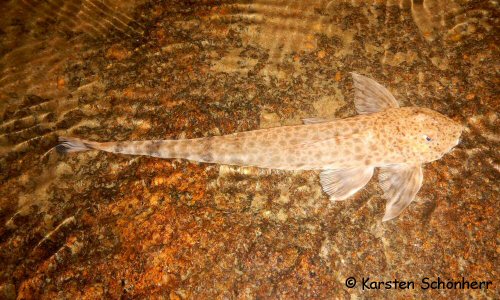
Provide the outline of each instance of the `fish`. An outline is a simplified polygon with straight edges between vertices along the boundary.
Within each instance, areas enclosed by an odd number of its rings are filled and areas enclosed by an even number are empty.
[[[205,163],[233,165],[285,170],[319,170],[319,182],[331,201],[340,201],[348,199],[364,187],[374,175],[375,167],[379,170],[379,185],[387,202],[382,222],[396,218],[415,198],[423,183],[423,174],[422,165],[439,159],[454,148],[459,143],[461,134],[464,128],[461,124],[434,110],[418,107],[401,107],[393,95],[383,86],[374,80],[362,75],[352,72],[354,92],[354,104],[357,115],[341,119],[303,118],[303,124],[262,129],[231,134],[190,139],[100,142],[71,137],[59,137],[60,143],[55,149],[61,153],[67,153],[94,150],[133,155],[144,155],[161,158],[176,158]]]

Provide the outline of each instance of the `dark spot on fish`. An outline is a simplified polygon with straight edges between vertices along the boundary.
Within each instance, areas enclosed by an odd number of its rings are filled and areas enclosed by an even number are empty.
[[[272,142],[276,139],[271,139],[263,141],[262,140],[262,145],[265,147],[269,147],[274,143]]]
[[[212,150],[214,145],[214,137],[212,136],[213,137],[209,137],[205,140],[204,147],[204,152],[207,153],[203,155],[209,155],[210,161],[213,160]]]
[[[146,146],[146,150],[149,155],[154,156],[159,156],[159,152],[162,142],[157,140],[155,141],[150,141]]]
[[[231,164],[238,165],[244,165],[244,161],[242,159],[238,158],[233,158],[229,161],[231,161]]]
[[[123,146],[123,142],[116,142],[114,146],[114,147],[113,151],[116,152],[120,152],[122,151],[124,147]]]
[[[91,144],[84,142],[83,141],[84,146],[90,149],[95,149]]]
[[[156,157],[160,157],[161,155],[160,151],[153,151],[149,152],[149,155],[152,156]]]
[[[201,159],[206,162],[212,162],[213,160],[213,154],[211,153],[206,153],[201,155]]]

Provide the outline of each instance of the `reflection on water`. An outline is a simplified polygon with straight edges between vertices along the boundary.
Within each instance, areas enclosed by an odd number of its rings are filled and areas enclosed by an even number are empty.
[[[498,125],[498,1],[430,0],[325,0],[183,1],[13,0],[0,2],[0,270],[0,298],[47,298],[63,291],[70,297],[111,298],[169,294],[170,298],[258,297],[268,298],[328,298],[358,291],[344,289],[343,281],[349,276],[402,274],[411,279],[423,272],[457,278],[464,272],[478,280],[493,276],[492,258],[498,221],[498,177],[500,168],[497,161]],[[395,224],[377,224],[384,205],[375,187],[344,203],[330,204],[322,193],[314,173],[262,173],[181,162],[89,152],[61,157],[51,150],[59,135],[72,135],[104,141],[111,140],[198,137],[300,122],[300,118],[314,115],[344,117],[353,114],[350,71],[366,74],[385,84],[403,104],[432,108],[468,125],[461,146],[444,160],[425,167],[426,182],[415,205]],[[443,258],[438,264],[432,253],[442,253],[442,239],[449,241],[447,251],[459,260]],[[480,291],[493,298],[498,291]]]
[[[345,9],[346,5],[352,5],[360,10],[361,14],[351,21],[358,22],[368,22],[374,25],[381,22],[386,26],[395,26],[390,23],[405,22],[405,14],[393,17],[389,14],[395,7],[411,12],[411,18],[418,28],[422,37],[429,42],[455,42],[468,38],[472,35],[477,39],[493,29],[492,18],[493,11],[488,9],[488,4],[483,7],[464,6],[464,1],[433,0],[423,1],[398,0],[390,1],[382,1],[378,0],[366,1],[347,0],[341,1],[316,0],[312,1],[297,1],[283,0],[278,1],[258,0],[248,3],[241,3],[229,4],[222,13],[208,16],[212,19],[223,20],[233,23],[236,28],[242,23],[246,25],[242,31],[244,44],[268,49],[269,61],[276,63],[267,65],[261,73],[282,77],[285,72],[280,72],[275,64],[287,61],[286,56],[300,51],[311,52],[317,50],[318,37],[323,35],[328,38],[340,39],[344,47],[336,53],[336,57],[344,56],[353,53],[349,46],[357,29],[345,25],[345,21],[350,13]],[[216,65],[215,70],[246,72],[258,62],[241,62],[238,58],[243,50],[235,49],[221,61],[222,66]],[[495,8],[495,2],[490,2],[490,9]],[[246,64],[243,69],[240,64]]]
[[[84,45],[93,40],[124,38],[137,39],[143,35],[143,25],[139,24],[127,15],[127,11],[133,9],[139,3],[129,4],[121,1],[105,2],[88,0],[64,1],[8,1],[1,5],[4,17],[0,22],[2,36],[0,66],[0,113],[5,114],[0,130],[0,153],[4,153],[12,147],[16,150],[26,149],[26,142],[36,140],[53,131],[61,117],[76,107],[76,100],[74,96],[84,89],[94,88],[100,84],[88,77],[85,83],[76,82],[64,75],[69,60],[73,59],[75,54],[90,50]],[[16,109],[15,113],[4,112],[7,108]]]

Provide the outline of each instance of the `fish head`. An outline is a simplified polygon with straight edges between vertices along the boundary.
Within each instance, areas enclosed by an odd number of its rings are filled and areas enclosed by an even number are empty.
[[[407,130],[405,134],[405,138],[410,146],[410,150],[418,163],[430,162],[438,159],[453,149],[459,143],[461,134],[464,128],[462,125],[447,117],[433,110],[425,108],[410,108],[409,112],[404,119]]]

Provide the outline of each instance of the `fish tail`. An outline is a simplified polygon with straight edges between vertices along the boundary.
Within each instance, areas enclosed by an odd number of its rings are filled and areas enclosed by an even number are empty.
[[[162,158],[182,158],[202,162],[212,162],[218,157],[212,150],[212,143],[207,142],[205,138],[186,140],[156,140],[134,141],[102,142],[97,142],[71,137],[59,137],[60,144],[56,146],[56,150],[60,153],[82,152],[92,150],[98,150],[115,153],[134,155],[144,155]]]
[[[99,143],[86,140],[78,138],[70,137],[59,137],[59,140],[60,144],[56,146],[56,151],[61,154],[63,154],[73,152],[79,152],[98,149],[97,147]]]
[[[60,144],[55,147],[57,151],[62,154],[74,152],[80,152],[92,150],[97,150],[115,153],[137,155],[145,155],[166,158],[172,158],[176,157],[181,158],[187,158],[190,154],[186,146],[183,151],[178,151],[181,149],[178,149],[180,144],[188,144],[191,151],[198,146],[196,142],[192,142],[189,140],[157,140],[135,141],[100,142],[91,141],[83,139],[71,137],[59,137]]]

